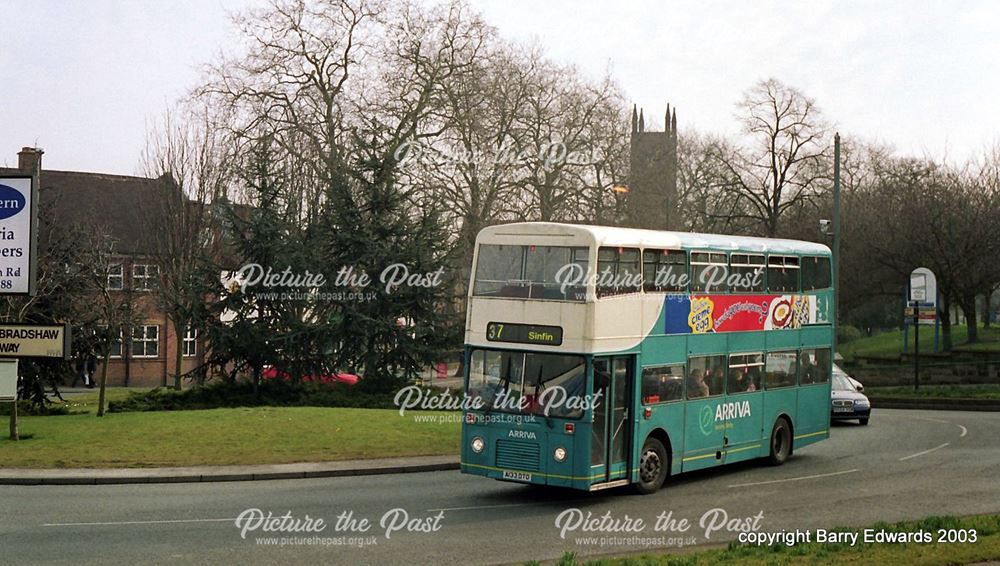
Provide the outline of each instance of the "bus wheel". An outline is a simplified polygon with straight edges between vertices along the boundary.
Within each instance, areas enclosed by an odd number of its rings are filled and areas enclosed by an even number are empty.
[[[642,449],[639,466],[639,481],[635,486],[637,491],[642,494],[650,494],[655,492],[664,484],[668,471],[668,461],[666,451],[662,443],[657,438],[649,437],[645,442]]]
[[[787,422],[784,418],[779,418],[775,424],[771,434],[769,462],[773,465],[781,465],[786,461],[790,453],[791,443],[791,436],[789,426]]]

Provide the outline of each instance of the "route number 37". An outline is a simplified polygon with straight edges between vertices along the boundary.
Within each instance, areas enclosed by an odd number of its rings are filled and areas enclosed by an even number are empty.
[[[496,340],[500,340],[504,329],[504,325],[500,323],[490,323],[487,328],[487,339],[492,341]]]

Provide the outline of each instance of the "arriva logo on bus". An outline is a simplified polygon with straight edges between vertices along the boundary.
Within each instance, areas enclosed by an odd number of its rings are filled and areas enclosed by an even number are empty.
[[[711,406],[707,405],[702,408],[699,417],[699,428],[704,435],[710,435],[715,428],[715,423],[722,422],[732,419],[748,417],[751,416],[751,407],[749,401],[741,401],[737,402],[731,402],[721,403],[715,407],[714,418]]]
[[[751,414],[751,409],[749,401],[743,401],[741,402],[729,402],[720,404],[716,407],[715,422],[737,418],[749,417]]]

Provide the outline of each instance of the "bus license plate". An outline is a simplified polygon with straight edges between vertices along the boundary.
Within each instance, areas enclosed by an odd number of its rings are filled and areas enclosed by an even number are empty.
[[[502,479],[509,480],[529,482],[531,481],[532,476],[530,473],[520,472],[503,471],[502,475]]]

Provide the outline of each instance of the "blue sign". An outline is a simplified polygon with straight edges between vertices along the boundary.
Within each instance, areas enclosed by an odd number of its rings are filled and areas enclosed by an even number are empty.
[[[7,185],[0,184],[0,220],[9,218],[21,212],[25,208],[26,200],[23,194],[16,189]]]

